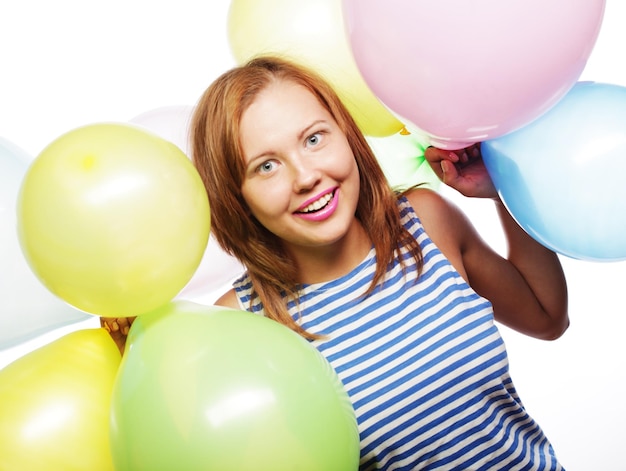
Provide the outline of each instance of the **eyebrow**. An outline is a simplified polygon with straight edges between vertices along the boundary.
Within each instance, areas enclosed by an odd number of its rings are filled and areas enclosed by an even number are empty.
[[[299,140],[303,139],[310,131],[311,129],[320,124],[325,124],[329,121],[325,119],[317,119],[308,125],[304,128],[298,133],[297,138]],[[259,159],[274,154],[274,150],[268,150],[254,156],[248,159],[246,157],[244,160],[246,167]]]
[[[314,121],[309,125],[303,129],[302,129],[298,135],[298,139],[302,139],[303,138],[308,134],[310,130],[319,124],[323,124],[327,123],[327,120],[323,119],[319,119]]]

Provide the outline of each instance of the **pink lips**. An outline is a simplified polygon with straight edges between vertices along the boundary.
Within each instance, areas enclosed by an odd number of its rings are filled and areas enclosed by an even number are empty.
[[[338,204],[339,193],[339,189],[335,187],[333,196],[326,206],[317,211],[313,212],[305,213],[298,212],[293,214],[299,217],[307,220],[317,222],[322,221],[328,218],[336,211]],[[302,206],[303,208],[307,206],[312,202],[317,201],[323,194],[308,201]]]

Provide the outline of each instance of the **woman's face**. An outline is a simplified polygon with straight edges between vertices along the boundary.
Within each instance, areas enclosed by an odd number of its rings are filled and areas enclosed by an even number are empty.
[[[240,126],[245,168],[242,191],[245,200],[255,218],[270,231],[283,240],[287,250],[299,250],[331,246],[344,238],[356,223],[355,215],[359,194],[359,174],[355,159],[346,137],[331,115],[307,89],[292,81],[275,81],[260,93],[242,115]]]

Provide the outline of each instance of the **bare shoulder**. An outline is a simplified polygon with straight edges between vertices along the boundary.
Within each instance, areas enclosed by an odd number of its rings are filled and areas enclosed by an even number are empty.
[[[449,233],[454,230],[456,232],[463,229],[467,226],[468,221],[462,212],[458,207],[438,193],[432,190],[424,188],[416,188],[407,193],[406,196],[427,231],[431,237],[436,237],[440,233]]]
[[[462,275],[466,277],[463,262],[463,253],[469,240],[475,237],[473,229],[469,221],[458,207],[435,191],[417,188],[411,191],[406,195],[429,237]]]
[[[216,300],[214,304],[218,306],[228,307],[238,309],[242,308],[239,303],[234,289],[231,289],[225,293]]]

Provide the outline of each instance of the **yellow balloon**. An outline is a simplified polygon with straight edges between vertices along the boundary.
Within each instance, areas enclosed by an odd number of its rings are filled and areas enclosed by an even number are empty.
[[[170,302],[189,281],[200,263],[209,238],[210,214],[206,191],[194,166],[182,151],[171,143],[135,125],[107,123],[86,126],[70,131],[53,142],[40,153],[26,173],[18,197],[18,232],[21,246],[30,267],[48,289],[66,302],[88,313],[108,317],[136,316]]]
[[[121,359],[119,351],[105,329],[85,329],[68,334],[16,360],[0,371],[0,470],[52,471],[113,471],[113,466],[109,438],[111,397],[114,383]]]
[[[341,0],[265,0],[232,0],[228,15],[228,38],[233,55],[240,65],[258,54],[277,54],[314,69],[331,83],[363,133],[372,136],[388,136],[400,131],[403,126],[378,99],[369,88],[362,77],[354,60],[344,27]]]

